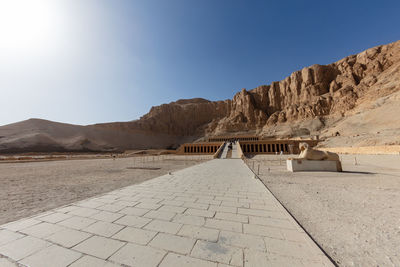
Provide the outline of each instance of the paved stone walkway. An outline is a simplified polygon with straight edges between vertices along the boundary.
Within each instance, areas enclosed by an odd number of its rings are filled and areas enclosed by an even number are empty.
[[[66,206],[26,219],[0,226],[0,256],[0,266],[14,266],[10,260],[32,267],[59,266],[162,266],[321,266],[331,266],[330,262],[263,185],[240,159],[216,159],[135,185],[130,186],[99,196]]]

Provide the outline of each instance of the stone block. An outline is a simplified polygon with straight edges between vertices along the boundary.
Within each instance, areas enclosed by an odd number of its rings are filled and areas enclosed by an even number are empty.
[[[81,257],[81,253],[76,252],[56,245],[52,245],[43,249],[36,253],[28,257],[23,259],[20,263],[25,265],[34,267],[37,266],[44,267],[63,266],[67,266]]]
[[[182,254],[188,254],[191,250],[194,245],[196,240],[194,239],[169,234],[159,233],[149,244],[149,246],[174,252]]]
[[[219,234],[219,230],[196,226],[190,225],[183,225],[183,226],[177,235],[181,235],[191,237],[197,239],[201,239],[213,242],[217,242]]]
[[[159,266],[162,267],[167,267],[186,266],[207,267],[217,267],[217,263],[212,262],[198,259],[186,256],[176,254],[172,253],[169,253],[161,263]]]
[[[87,254],[103,259],[107,259],[109,257],[113,254],[124,245],[127,243],[123,242],[122,242],[108,238],[106,238],[98,236],[94,236],[73,247],[74,250]]]
[[[339,161],[325,160],[314,160],[294,159],[288,159],[287,162],[287,170],[292,172],[305,171],[322,171],[341,172],[342,170],[341,164]]]
[[[110,260],[118,263],[123,264],[130,266],[147,266],[151,267],[152,266],[156,267],[161,261],[166,254],[166,252],[162,250],[155,249],[147,246],[143,246],[130,243],[111,256]]]
[[[114,235],[112,238],[135,243],[145,245],[147,245],[152,238],[157,234],[157,232],[140,229],[131,227],[127,227],[122,230]]]

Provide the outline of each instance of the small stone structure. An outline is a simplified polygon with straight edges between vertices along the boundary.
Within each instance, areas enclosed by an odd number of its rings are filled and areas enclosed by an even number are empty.
[[[299,171],[342,171],[342,166],[338,154],[326,151],[322,151],[316,150],[312,148],[306,143],[303,142],[299,144],[300,153],[299,157],[295,158],[289,158],[287,161],[287,169],[292,172]]]

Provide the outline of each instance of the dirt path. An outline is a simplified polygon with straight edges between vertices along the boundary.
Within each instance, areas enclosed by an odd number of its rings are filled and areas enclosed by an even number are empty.
[[[339,266],[400,266],[400,156],[390,155],[375,156],[371,155],[352,155],[342,155],[344,173],[316,172],[290,173],[285,171],[285,163],[282,159],[280,166],[279,156],[257,156],[248,162],[250,167],[255,166],[256,172],[259,164],[261,177],[268,187],[311,235],[336,262]]]
[[[6,223],[60,206],[119,188],[132,184],[141,182],[167,173],[194,165],[205,160],[208,156],[194,156],[188,157],[171,156],[167,159],[158,161],[142,163],[139,159],[135,159],[135,165],[132,158],[107,159],[73,160],[23,163],[0,163],[0,224]]]

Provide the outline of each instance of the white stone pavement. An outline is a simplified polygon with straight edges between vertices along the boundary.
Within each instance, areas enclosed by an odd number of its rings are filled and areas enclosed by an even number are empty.
[[[260,181],[255,179],[253,174],[240,159],[216,159],[135,185],[130,186],[99,196],[53,210],[39,215],[0,226],[0,255],[0,266],[9,266],[11,260],[23,265],[35,267],[56,266],[162,266],[273,266],[333,266],[322,252],[302,230]]]

